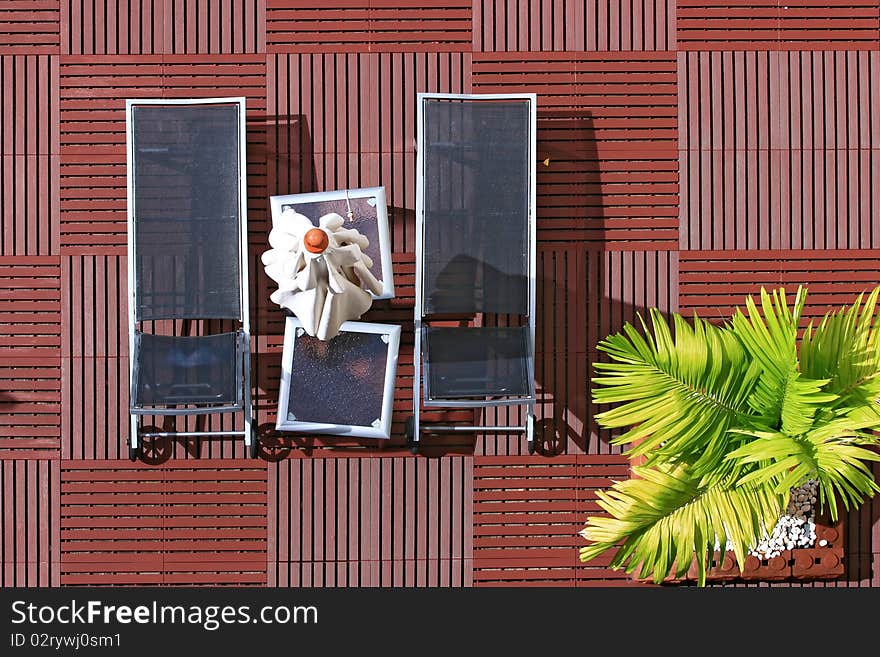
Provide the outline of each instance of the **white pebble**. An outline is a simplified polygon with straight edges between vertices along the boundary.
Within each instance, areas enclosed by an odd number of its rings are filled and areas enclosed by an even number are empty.
[[[780,517],[777,523],[768,534],[765,530],[765,537],[749,553],[764,559],[771,559],[780,555],[783,550],[799,547],[810,547],[816,544],[815,524],[813,520],[818,484],[817,480],[810,480],[791,490],[787,507],[787,512]]]

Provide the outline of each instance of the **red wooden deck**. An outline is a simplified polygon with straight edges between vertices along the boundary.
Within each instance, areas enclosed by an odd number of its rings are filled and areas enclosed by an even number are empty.
[[[635,585],[605,562],[577,563],[578,531],[600,485],[627,472],[622,459],[593,421],[588,382],[598,340],[650,306],[721,318],[761,285],[809,286],[811,317],[880,282],[880,0],[149,0],[10,0],[0,4],[0,585],[157,584],[308,586]],[[268,195],[383,184],[389,200],[398,299],[377,303],[367,318],[404,325],[391,444],[291,435],[275,439],[259,462],[247,460],[239,440],[204,440],[163,445],[161,463],[133,464],[126,459],[127,391],[124,99],[134,97],[247,96],[254,395],[260,424],[274,423],[283,317],[267,298],[272,288],[259,263],[269,228]],[[417,458],[403,448],[402,430],[411,392],[415,181],[415,96],[417,92],[535,92],[539,95],[537,380],[541,453],[528,457],[521,435],[451,436],[435,441]],[[823,586],[880,586],[880,500],[846,517],[846,576]],[[214,418],[208,426],[228,428],[228,419]]]

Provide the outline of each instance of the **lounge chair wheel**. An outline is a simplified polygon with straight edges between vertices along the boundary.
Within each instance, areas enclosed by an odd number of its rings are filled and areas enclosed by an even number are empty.
[[[136,461],[140,455],[140,446],[136,447],[129,444],[129,457],[132,462]]]

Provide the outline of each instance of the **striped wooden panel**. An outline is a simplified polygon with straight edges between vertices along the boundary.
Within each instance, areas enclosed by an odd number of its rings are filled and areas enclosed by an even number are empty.
[[[61,67],[61,247],[64,254],[124,255],[126,247],[125,109],[126,98],[183,98],[245,96],[254,129],[249,131],[249,168],[254,170],[249,179],[249,194],[256,202],[248,209],[263,222],[265,201],[265,128],[261,120],[265,113],[265,60],[259,55],[147,55],[138,57],[124,56],[107,57],[97,56],[66,57]]]
[[[472,39],[472,0],[334,0],[323,4],[314,0],[266,0],[266,39],[268,51],[278,53],[331,52],[451,52],[470,51]]]
[[[534,92],[538,93],[538,229],[540,241],[581,241],[615,245],[610,248],[675,248],[678,238],[677,133],[676,65],[673,52],[642,53],[491,53],[474,55],[473,91],[481,93]],[[638,246],[639,241],[653,246]]]
[[[811,149],[816,148],[841,149],[863,149],[880,147],[880,117],[869,109],[876,98],[880,98],[880,81],[875,73],[880,67],[880,52],[831,51],[827,52],[792,52],[771,54],[771,75],[778,69],[778,82],[772,79],[771,86],[779,94],[778,113],[773,119],[775,129],[771,134],[771,148]]]
[[[58,191],[59,159],[57,155],[1,155],[0,160],[0,195],[5,200],[0,212],[0,256],[47,256],[59,253],[59,216]]]
[[[680,290],[679,303],[681,311],[686,316],[696,312],[703,318],[721,321],[730,317],[735,307],[744,307],[745,297],[759,293],[761,285],[770,289],[782,286],[792,295],[800,284],[808,289],[807,307],[804,312],[804,318],[818,318],[828,311],[852,303],[860,292],[869,291],[880,284],[880,277],[876,265],[880,250],[829,250],[761,251],[681,251],[680,256]]]
[[[166,0],[164,11],[164,52],[179,54],[231,53],[254,53],[265,52],[265,32],[266,0]]]
[[[589,133],[589,128],[579,128],[585,121],[573,120],[569,131],[563,128],[563,121],[553,121],[546,132],[541,131],[540,156],[547,156],[537,169],[538,241],[543,242],[571,242],[594,243],[597,248],[618,249],[676,249],[679,241],[678,153],[673,150],[662,152],[647,150],[641,153],[605,151],[600,155],[578,138]]]
[[[781,152],[779,160],[779,239],[773,246],[794,249],[860,249],[880,247],[880,230],[876,219],[880,210],[880,196],[876,193],[880,185],[880,150],[847,150],[815,149]]]
[[[61,295],[59,287],[60,268],[58,257],[0,257],[0,323],[3,327],[0,342],[0,457],[16,458],[57,456],[60,434],[60,359],[61,329],[59,316]]]
[[[58,54],[60,41],[59,34],[59,5],[61,0],[5,0],[0,6],[0,54],[22,53],[31,54],[45,53]]]
[[[465,94],[472,93],[472,58],[470,54],[444,53],[412,54],[380,54],[377,82],[379,141],[379,183],[386,187],[393,251],[415,253],[415,235],[416,161],[415,154],[417,103],[416,92],[457,93]],[[386,102],[388,98],[408,99],[408,102]]]
[[[266,42],[268,52],[314,52],[329,51],[344,52],[369,51],[370,15],[369,0],[354,0],[350,2],[335,1],[331,3],[321,3],[314,0],[267,0],[266,15]]]
[[[0,257],[0,322],[3,326],[3,334],[0,338],[0,358],[57,357],[60,353],[60,300],[59,277],[60,273],[59,258],[47,256],[21,258],[20,257]]]
[[[780,13],[778,0],[677,0],[676,15],[676,37],[678,50],[770,50],[778,47]]]
[[[388,560],[357,562],[348,561],[336,562],[304,562],[280,565],[278,584],[269,584],[281,587],[416,587],[454,587],[471,586],[472,584],[461,584],[462,579],[470,583],[471,559],[438,559],[429,561],[411,560],[396,561]],[[399,582],[386,584],[382,582]]]
[[[265,51],[265,0],[63,0],[61,12],[62,22],[61,49],[64,54],[82,55],[99,54],[163,54],[253,53]]]
[[[130,436],[129,396],[129,366],[127,357],[90,356],[86,357],[66,357],[61,360],[61,454],[64,459],[128,459],[127,441]],[[151,463],[164,463],[171,459],[243,459],[247,454],[241,434],[197,438],[188,437],[168,438],[143,438],[145,460]],[[142,432],[168,431],[177,432],[210,431],[241,431],[243,427],[243,412],[180,417],[142,416],[138,422]]]
[[[880,83],[873,73],[880,65],[880,52],[825,52],[700,52],[678,53],[681,92],[679,122],[680,147],[687,150],[804,149],[820,148],[847,149],[877,148],[880,144],[880,119],[871,112],[865,98],[880,98]],[[753,86],[758,93],[745,93]]]
[[[875,219],[880,208],[880,196],[876,191],[880,182],[880,151],[873,149],[844,150],[834,149],[794,149],[790,150],[703,150],[680,151],[681,190],[681,247],[697,249],[862,249],[880,247],[880,234]]]
[[[779,3],[779,48],[789,50],[876,50],[880,44],[880,5],[873,0],[784,0]]]
[[[0,196],[4,200],[0,212],[0,255],[50,255],[58,253],[59,208],[56,200],[58,191],[58,109],[57,105],[58,59],[55,55],[0,55],[0,166]]]
[[[878,65],[877,53],[838,52],[834,53],[688,53],[679,55],[679,74],[683,87],[679,128],[683,147],[680,152],[681,190],[681,247],[697,249],[873,248],[879,244],[873,219],[878,210],[878,165],[876,144],[880,125],[863,99],[880,95],[872,70]],[[758,94],[744,93],[754,84]]]
[[[600,152],[614,146],[631,150],[650,148],[661,150],[677,149],[677,77],[675,52],[664,52],[582,53],[475,53],[473,63],[473,87],[475,93],[533,92],[539,96],[539,118],[580,118],[592,121],[591,133],[583,140],[596,143]]]
[[[843,50],[876,50],[880,37],[880,7],[872,0],[787,0],[783,3],[773,0],[677,0],[677,38],[679,50]]]
[[[171,461],[157,467],[122,460],[62,460],[61,465],[60,519],[61,585],[266,585],[267,517],[266,462],[251,460],[204,460]]]
[[[598,274],[599,280],[598,285],[601,295],[597,300],[594,313],[588,320],[590,324],[595,324],[597,332],[594,339],[588,338],[589,348],[594,349],[597,342],[611,333],[619,331],[625,322],[635,322],[638,313],[644,317],[647,309],[656,307],[663,312],[675,312],[679,307],[680,275],[680,252],[661,252],[616,251],[604,254]]]
[[[57,457],[60,445],[61,429],[61,359],[56,356],[4,357],[0,358],[0,459],[13,458],[47,458]]]
[[[552,458],[511,456],[479,456],[474,458],[473,491],[474,555],[474,586],[621,586],[638,585],[624,573],[609,569],[610,555],[600,557],[585,565],[579,561],[578,548],[586,543],[577,533],[583,527],[587,514],[599,511],[595,490],[607,488],[614,480],[629,477],[629,466],[625,457],[618,455],[571,455]]]
[[[141,55],[166,53],[164,27],[165,15],[169,8],[169,0],[61,0],[61,53],[71,55],[116,54]]]
[[[413,413],[413,382],[414,370],[413,363],[414,351],[413,334],[406,320],[383,319],[383,314],[376,310],[370,319],[374,321],[398,322],[402,324],[404,331],[401,337],[398,360],[398,367],[395,390],[394,412],[392,418],[392,434],[391,445],[404,445],[405,420]],[[423,436],[422,453],[428,456],[441,456],[448,453],[457,453],[470,454],[474,453],[476,439],[474,435],[462,432],[440,434]],[[427,409],[423,407],[420,413],[421,421],[427,424],[446,424],[458,422],[468,424],[475,423],[475,412],[471,409]]]
[[[472,0],[370,0],[370,34],[371,50],[379,52],[470,52],[472,40]]]
[[[59,533],[60,529],[59,508],[59,464],[57,460],[32,459],[28,460],[0,460],[0,516],[2,520],[0,534],[0,587],[57,587],[59,583]]]
[[[726,150],[680,150],[681,202],[680,209],[681,247],[691,249],[768,249],[779,245],[780,237],[779,209],[781,155],[779,151],[757,150],[730,151]]]
[[[678,56],[679,104],[679,147],[684,150],[742,150],[769,149],[771,145],[771,134],[776,132],[772,127],[779,125],[779,57],[776,53],[760,52],[679,52]]]
[[[61,305],[62,340],[61,353],[64,358],[128,357],[127,276],[126,257],[101,255],[97,256],[66,256],[62,258],[61,275],[65,287]]]
[[[536,439],[539,452],[547,454],[586,452],[589,444],[595,445],[589,420],[588,379],[589,321],[600,297],[600,277],[602,254],[580,248],[541,244],[537,254],[537,298],[535,376],[537,396],[536,413]],[[521,435],[501,436],[489,434],[485,438],[478,454],[497,455],[524,454],[528,447]],[[547,321],[559,312],[562,322]]]
[[[470,562],[472,550],[472,488],[473,462],[470,457],[418,458],[407,456],[388,458],[348,458],[340,451],[340,458],[291,459],[271,466],[269,501],[269,584],[279,586],[471,586]]]
[[[596,276],[597,282],[591,284],[598,294],[589,306],[587,337],[588,350],[586,371],[589,378],[596,376],[595,362],[608,360],[605,354],[596,350],[596,346],[601,339],[618,332],[628,323],[641,326],[639,317],[647,319],[649,310],[656,307],[665,314],[676,311],[679,305],[679,253],[658,251],[613,251],[605,253],[599,262],[591,266],[590,273]],[[589,439],[582,449],[591,454],[616,454],[621,448],[610,444],[611,438],[621,432],[600,428],[592,418],[598,413],[607,410],[608,406],[597,406],[590,403],[588,407]],[[588,394],[588,399],[592,398],[591,385]]]
[[[5,156],[42,155],[53,155],[58,153],[58,115],[57,98],[54,93],[58,83],[58,56],[24,54],[12,55],[0,54],[0,136],[0,154]]]
[[[130,436],[129,393],[129,367],[127,357],[82,357],[61,359],[61,458],[80,459],[128,459],[127,441]],[[222,435],[205,437],[143,438],[145,460],[151,463],[163,463],[171,459],[239,459],[247,457],[242,435]],[[169,431],[173,432],[242,431],[244,414],[240,412],[180,417],[142,416],[139,420],[140,432]],[[280,362],[280,353],[270,357]],[[274,409],[271,424],[274,428]],[[260,359],[255,356],[252,363]]]
[[[474,3],[474,51],[608,51],[631,50],[671,50],[675,48],[675,0],[481,0]]]
[[[127,458],[126,440],[129,432],[128,399],[129,376],[128,372],[127,265],[124,256],[66,256],[62,258],[62,278],[65,286],[61,310],[62,333],[62,410],[61,414],[62,438],[62,459],[104,459]]]
[[[61,402],[60,413],[61,437],[61,457],[67,459],[128,459],[127,441],[130,431],[128,410],[129,396],[129,382],[128,359],[119,357],[66,357],[61,360]],[[185,454],[183,446],[179,452]]]
[[[278,194],[374,185],[377,181],[379,142],[379,118],[382,108],[375,86],[378,82],[379,60],[386,57],[376,54],[361,53],[329,55],[269,55],[267,102],[271,125],[268,137],[270,154],[280,159],[274,167],[271,188]]]

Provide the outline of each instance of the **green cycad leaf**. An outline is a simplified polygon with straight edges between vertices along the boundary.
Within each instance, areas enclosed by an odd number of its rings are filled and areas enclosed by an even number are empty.
[[[807,328],[802,339],[800,351],[800,370],[805,376],[816,379],[828,379],[825,391],[839,395],[836,401],[828,406],[831,410],[840,409],[845,413],[850,409],[874,403],[880,396],[880,318],[880,314],[874,317],[880,287],[876,287],[866,298],[861,293],[852,305],[826,314],[814,331],[812,322]]]
[[[605,375],[594,378],[593,400],[599,404],[619,404],[595,417],[606,428],[635,427],[615,440],[617,444],[644,441],[630,451],[632,455],[646,454],[649,464],[658,461],[681,461],[693,464],[695,476],[709,472],[721,461],[729,446],[728,428],[738,417],[749,413],[749,397],[761,371],[751,365],[741,345],[730,333],[694,317],[693,326],[678,315],[673,315],[675,337],[660,312],[653,308],[651,312],[652,332],[642,323],[644,335],[627,323],[622,333],[613,335],[599,343],[599,349],[609,354],[615,363],[596,363],[595,368]]]
[[[814,444],[803,438],[792,437],[780,432],[740,431],[757,439],[743,445],[730,453],[726,458],[738,461],[743,469],[749,464],[757,467],[739,479],[740,484],[772,485],[778,494],[783,495],[792,488],[815,476],[818,467]]]
[[[751,297],[746,300],[747,316],[737,309],[732,322],[733,332],[739,337],[748,353],[762,369],[762,374],[749,402],[760,416],[765,429],[781,429],[784,434],[794,436],[804,433],[811,428],[817,410],[837,399],[837,395],[823,390],[829,379],[815,379],[804,376],[799,370],[797,338],[799,322],[807,296],[806,291],[799,286],[792,310],[788,307],[784,289],[773,290],[771,294],[761,288],[761,312]]]
[[[747,317],[739,308],[735,311],[732,321],[732,330],[740,340],[751,358],[760,366],[762,373],[750,402],[755,411],[761,416],[763,423],[769,426],[776,426],[781,415],[789,379],[796,376],[798,368],[797,338],[798,324],[806,299],[806,291],[798,287],[793,309],[788,308],[784,290],[774,290],[772,294],[761,288],[760,294],[763,316],[750,296],[746,300]]]
[[[638,577],[651,577],[657,584],[670,574],[680,577],[685,574],[695,557],[698,564],[700,585],[705,584],[706,558],[717,548],[733,548],[741,569],[750,546],[755,545],[767,529],[774,526],[786,502],[786,497],[774,493],[771,486],[747,484],[734,486],[729,482],[702,488],[686,466],[674,467],[664,465],[656,468],[635,468],[633,478],[615,483],[609,490],[599,492],[599,505],[609,515],[589,517],[581,534],[592,544],[580,549],[580,560],[587,561],[611,549],[617,549],[611,563],[612,568],[624,568],[627,573],[638,571]]]
[[[823,406],[838,399],[836,394],[822,392],[822,387],[828,383],[828,379],[818,380],[803,377],[796,371],[792,371],[786,379],[780,410],[781,416],[781,432],[792,437],[805,433],[812,427],[814,418],[818,410]]]
[[[865,498],[874,496],[880,489],[866,463],[872,461],[880,461],[880,455],[874,449],[880,442],[874,432],[880,427],[876,413],[865,413],[858,410],[812,430],[804,437],[815,446],[821,505],[829,509],[832,519],[836,520],[838,497],[847,510],[860,504]]]
[[[794,437],[778,432],[739,432],[750,435],[756,439],[732,451],[727,458],[738,462],[744,468],[752,464],[756,469],[739,479],[741,485],[774,485],[777,493],[782,494],[809,479],[819,480],[822,506],[827,506],[832,516],[836,520],[838,497],[846,509],[857,505],[880,490],[865,462],[880,461],[880,455],[863,445],[877,445],[877,437],[864,430],[876,427],[876,418],[864,418],[842,417],[815,428],[802,436]]]

